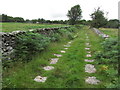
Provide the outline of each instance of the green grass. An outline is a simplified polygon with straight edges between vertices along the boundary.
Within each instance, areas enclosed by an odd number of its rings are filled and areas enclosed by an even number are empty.
[[[106,34],[110,36],[111,37],[118,37],[118,29],[106,28],[100,28],[101,31]]]
[[[24,31],[31,29],[43,28],[47,28],[58,27],[67,26],[69,25],[61,24],[39,24],[25,23],[2,23],[2,32],[7,32],[18,31],[18,30],[22,31],[23,29],[23,31],[26,30]],[[1,23],[0,22],[0,24],[1,24]]]
[[[68,40],[69,41],[71,40],[66,39],[66,37],[61,38],[61,41],[57,42],[52,42],[48,48],[46,50],[39,54],[35,57],[32,58],[34,59],[30,62],[25,64],[26,65],[22,65],[16,64],[19,65],[14,68],[9,69],[8,73],[6,72],[4,73],[3,82],[4,80],[3,87],[16,88],[104,88],[104,86],[109,80],[103,75],[99,72],[100,68],[99,65],[96,64],[96,61],[91,63],[90,64],[94,64],[97,70],[97,72],[93,74],[89,74],[85,72],[85,64],[89,64],[83,60],[88,58],[84,57],[86,56],[86,51],[84,48],[86,47],[85,42],[86,44],[86,35],[84,34],[88,33],[88,34],[90,41],[89,41],[92,46],[91,47],[92,56],[93,56],[91,59],[93,59],[95,52],[103,50],[102,49],[102,47],[100,43],[104,40],[87,27],[83,27],[82,29],[78,29],[78,37],[73,40],[73,42],[68,50],[66,50],[66,53],[62,54],[64,56],[60,58],[57,64],[53,65],[51,65],[55,67],[55,69],[50,71],[46,71],[42,69],[44,66],[48,66],[50,62],[50,58],[54,58],[55,56],[52,55],[55,53],[59,53],[60,55],[60,50],[63,50],[64,46],[63,45],[67,44]],[[101,81],[100,84],[96,85],[90,85],[86,83],[85,82],[85,78],[89,77],[90,76],[94,76]],[[46,77],[48,77],[45,83],[39,83],[34,81],[33,79],[38,75]],[[10,73],[12,74],[9,74]]]

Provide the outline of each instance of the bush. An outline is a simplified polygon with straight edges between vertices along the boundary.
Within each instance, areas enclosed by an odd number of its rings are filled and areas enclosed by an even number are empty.
[[[105,75],[107,79],[108,78],[110,82],[111,83],[107,83],[106,86],[105,84],[106,88],[118,88],[118,86],[119,86],[117,82],[118,82],[118,71],[117,73],[118,69],[117,71],[118,67],[118,56],[119,58],[118,53],[118,42],[117,38],[110,38],[106,40],[102,43],[103,47],[103,51],[101,52],[96,53],[95,58],[96,59],[98,64],[101,64],[105,66],[108,66],[109,68],[105,70],[102,70],[101,73]]]
[[[76,32],[76,28],[75,27],[71,27],[67,29],[69,32]]]
[[[71,40],[74,39],[73,34],[73,29],[69,29],[71,28],[67,29],[63,29],[59,30],[59,32],[62,36],[66,36],[67,38]]]
[[[117,45],[118,47],[118,39],[116,38],[110,38],[106,40],[102,43],[102,44],[104,51],[110,51],[112,50],[110,49],[115,50],[113,49],[118,50]]]
[[[117,64],[118,60],[118,42],[117,38],[113,39],[114,38],[110,38],[106,40],[102,43],[103,49],[103,51],[101,52],[97,52],[95,55],[95,59],[97,59],[100,64],[104,64],[106,61],[104,60],[109,59],[107,63],[108,64]]]
[[[59,41],[61,36],[60,35],[59,33],[53,33],[49,36],[51,41]]]
[[[15,58],[21,58],[22,60],[26,60],[26,58],[28,62],[30,58],[31,59],[31,57],[29,57],[29,56],[41,51],[45,49],[50,42],[50,38],[46,37],[43,35],[37,33],[33,33],[29,32],[28,33],[21,35],[17,36],[16,39],[15,56],[16,55],[18,56]]]
[[[68,39],[73,40],[74,38],[73,34],[69,32],[68,34],[67,32],[67,35]]]

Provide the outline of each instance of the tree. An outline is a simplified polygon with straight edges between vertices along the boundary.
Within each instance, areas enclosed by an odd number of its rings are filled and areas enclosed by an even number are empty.
[[[35,19],[30,20],[33,22],[31,23],[37,23],[37,21],[39,20]]]
[[[80,5],[76,5],[72,7],[70,11],[69,9],[67,15],[69,19],[69,23],[72,25],[76,24],[77,21],[81,19],[82,15],[81,16],[82,12]]]
[[[24,19],[21,17],[14,17],[14,21],[17,22],[24,22]]]
[[[8,20],[7,15],[3,14],[2,15],[2,22],[7,22]]]
[[[94,13],[93,13],[90,15],[92,19],[92,21],[91,26],[97,28],[99,28],[105,26],[107,24],[107,20],[104,16],[104,13],[101,9],[100,11],[100,7],[97,8],[99,9],[95,9]]]
[[[31,23],[31,20],[27,19],[24,21],[27,23]]]
[[[112,19],[108,21],[105,27],[108,28],[118,28],[119,26],[119,20],[115,19]]]
[[[42,19],[38,18],[38,23],[45,23],[45,19],[41,18]]]

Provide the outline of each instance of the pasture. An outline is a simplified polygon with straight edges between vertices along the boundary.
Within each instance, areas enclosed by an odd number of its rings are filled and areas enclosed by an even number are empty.
[[[26,23],[2,23],[2,32],[6,32],[19,31],[26,31],[31,29],[44,28],[48,28],[59,27],[66,26],[66,25],[62,24],[40,24]],[[68,26],[69,26],[68,24],[67,27]],[[1,23],[0,22],[0,24],[1,24]]]

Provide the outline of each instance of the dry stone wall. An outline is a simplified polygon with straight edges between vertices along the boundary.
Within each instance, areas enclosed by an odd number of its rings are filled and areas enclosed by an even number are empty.
[[[63,28],[64,29],[70,28],[66,26],[67,27],[62,27],[52,28],[48,28],[36,29],[32,29],[28,31],[14,31],[10,33],[8,33],[0,32],[0,37],[2,37],[1,41],[0,42],[0,43],[2,47],[0,47],[2,55],[2,59],[6,59],[4,60],[9,59],[10,59],[10,56],[13,51],[14,53],[15,41],[15,37],[18,35],[25,34],[26,32],[30,32],[43,34],[48,35],[52,33],[52,32],[56,32],[58,30]]]
[[[95,28],[91,29],[97,34],[103,38],[105,38],[103,39],[109,38],[109,35],[104,34],[104,33],[99,30]]]

